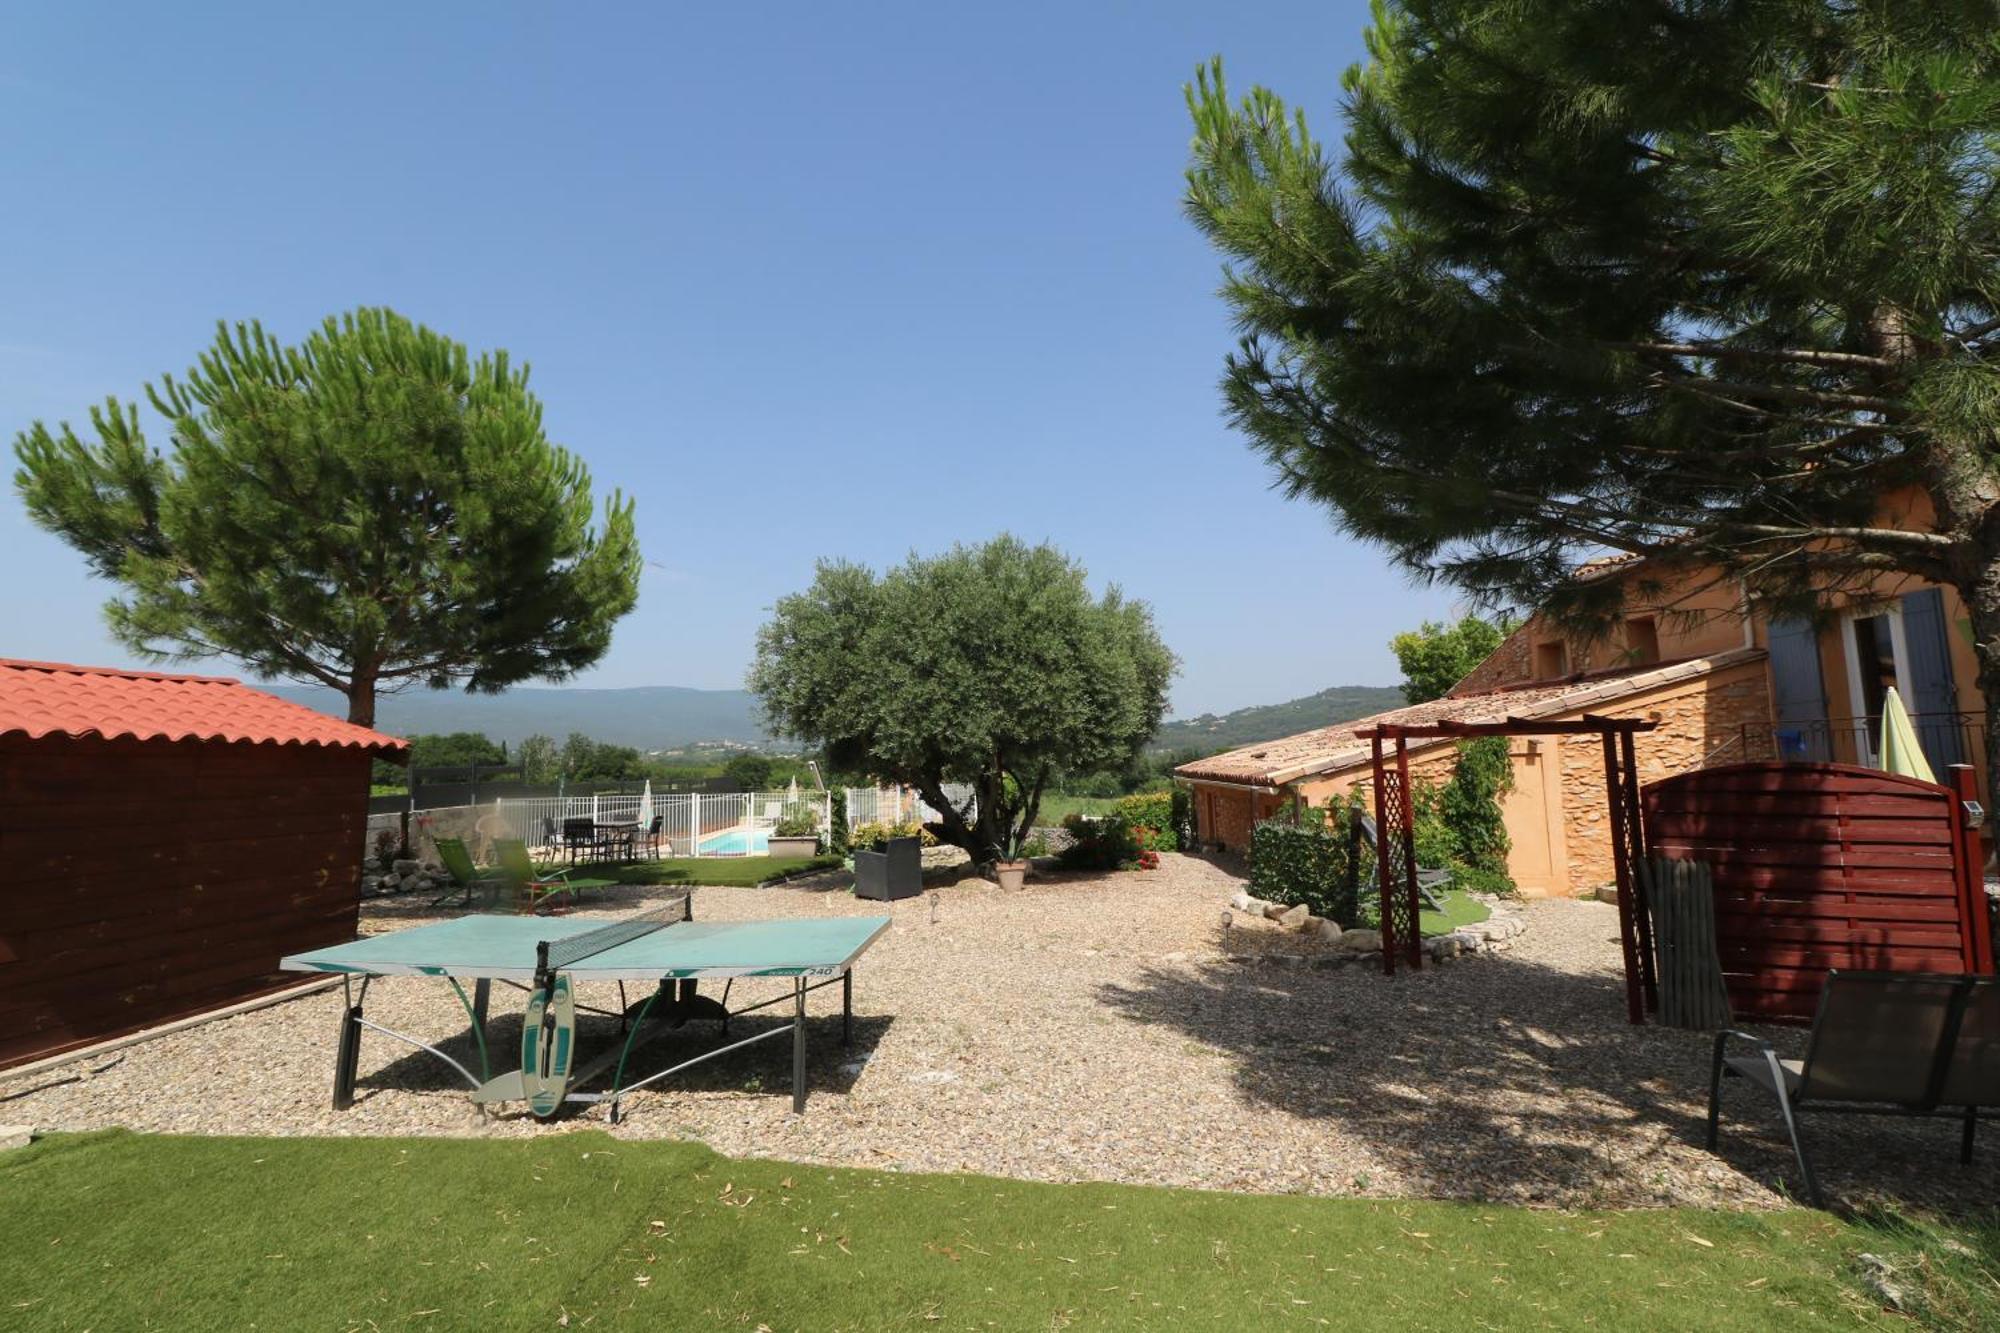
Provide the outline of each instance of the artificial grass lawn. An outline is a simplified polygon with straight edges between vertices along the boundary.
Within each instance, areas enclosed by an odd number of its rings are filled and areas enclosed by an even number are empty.
[[[1458,927],[1486,920],[1491,914],[1488,906],[1471,898],[1464,890],[1448,887],[1437,894],[1444,904],[1444,911],[1440,912],[1425,908],[1419,911],[1419,932],[1425,937],[1446,934]],[[1360,905],[1360,923],[1370,928],[1379,928],[1379,898],[1370,890],[1364,888]]]
[[[573,868],[574,877],[608,879],[631,885],[678,884],[736,887],[754,886],[766,881],[812,870],[840,867],[843,858],[829,855],[810,858],[778,858],[766,856],[671,858],[649,861],[614,863],[589,863]]]
[[[1437,895],[1442,901],[1445,911],[1439,912],[1424,908],[1419,912],[1419,928],[1422,935],[1428,936],[1445,934],[1459,927],[1487,920],[1491,913],[1486,905],[1470,898],[1464,890],[1447,888]]]
[[[7,1217],[7,1280],[0,1290],[0,1327],[386,1329],[1057,1327],[1546,1327],[1762,1329],[1898,1324],[1855,1291],[1854,1256],[1864,1249],[1901,1257],[1898,1237],[1815,1213],[1563,1213],[1444,1203],[1336,1200],[875,1172],[723,1158],[694,1143],[617,1141],[599,1132],[551,1130],[532,1140],[210,1139],[103,1133],[55,1136],[0,1156],[0,1210]],[[1973,1266],[1934,1290],[1951,1294],[1990,1279],[1976,1250],[1961,1258],[1922,1232],[1942,1262]],[[1997,1307],[1970,1310],[1966,1328]]]

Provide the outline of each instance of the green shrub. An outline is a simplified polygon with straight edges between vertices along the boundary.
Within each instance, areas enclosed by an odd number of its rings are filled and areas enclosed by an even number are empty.
[[[936,836],[914,821],[894,825],[878,821],[857,825],[849,832],[849,850],[879,850],[892,838],[917,837],[925,848],[937,844]]]
[[[813,836],[818,832],[818,818],[816,813],[809,810],[804,810],[782,817],[776,822],[772,830],[773,836],[783,838]]]
[[[1453,868],[1452,887],[1468,891],[1503,896],[1513,896],[1517,891],[1517,887],[1509,874],[1503,870],[1493,870],[1488,868],[1459,864]]]
[[[850,848],[849,826],[844,793],[836,791],[832,794],[830,825],[828,839],[828,849],[831,853],[844,855]]]
[[[1513,786],[1513,774],[1508,741],[1503,737],[1488,737],[1462,743],[1453,775],[1440,794],[1439,814],[1452,833],[1458,863],[1495,875],[1512,885],[1507,875],[1507,854],[1511,846],[1502,815],[1501,799]]]
[[[1178,851],[1181,845],[1174,813],[1174,793],[1166,791],[1129,795],[1117,801],[1113,808],[1115,814],[1127,821],[1139,835],[1139,844],[1143,849],[1159,851]]]
[[[1348,926],[1356,920],[1356,900],[1349,886],[1347,844],[1344,832],[1322,819],[1304,819],[1295,825],[1289,819],[1260,821],[1251,832],[1249,892],[1263,900],[1291,905],[1303,904],[1318,915]]]
[[[1196,826],[1192,794],[1187,788],[1177,786],[1171,791],[1169,827],[1173,830],[1180,850],[1194,849],[1197,841]]]
[[[1459,860],[1456,834],[1443,814],[1441,787],[1422,779],[1412,779],[1410,793],[1413,816],[1413,842],[1418,864],[1422,867],[1449,867]]]
[[[1126,819],[1116,814],[1094,817],[1072,814],[1063,820],[1063,828],[1072,838],[1071,844],[1058,855],[1065,868],[1084,870],[1109,870],[1138,864],[1142,849]]]

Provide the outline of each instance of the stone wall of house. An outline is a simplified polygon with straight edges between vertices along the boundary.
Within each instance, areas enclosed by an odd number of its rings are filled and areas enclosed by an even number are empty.
[[[1616,715],[1658,721],[1658,729],[1633,738],[1641,786],[1691,769],[1773,758],[1767,667],[1761,659],[1619,702]],[[1602,739],[1596,736],[1569,736],[1558,742],[1562,814],[1566,835],[1570,888],[1578,894],[1588,893],[1614,879],[1612,844],[1608,832]]]

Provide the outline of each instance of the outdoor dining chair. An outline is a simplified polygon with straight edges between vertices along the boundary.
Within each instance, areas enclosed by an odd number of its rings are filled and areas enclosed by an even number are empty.
[[[1987,976],[1832,971],[1827,976],[1802,1059],[1782,1059],[1769,1041],[1726,1028],[1715,1039],[1706,1142],[1711,1151],[1717,1146],[1722,1079],[1740,1076],[1776,1099],[1809,1198],[1815,1207],[1824,1207],[1821,1190],[1804,1145],[1799,1121],[1807,1114],[1840,1113],[1962,1120],[1961,1162],[1970,1162],[1977,1123],[2000,1105],[2000,978]],[[1732,1039],[1755,1047],[1754,1053],[1728,1056],[1725,1049]]]
[[[599,846],[599,834],[596,820],[589,816],[563,818],[561,822],[559,845],[572,863],[585,856],[595,859]]]

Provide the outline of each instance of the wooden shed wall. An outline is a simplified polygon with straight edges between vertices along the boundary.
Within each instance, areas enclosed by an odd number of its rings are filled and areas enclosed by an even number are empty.
[[[1958,801],[1947,788],[1852,765],[1764,762],[1697,771],[1652,784],[1642,794],[1647,843],[1653,855],[1706,862],[1713,868],[1718,949],[1732,1008],[1740,1018],[1811,1020],[1828,969],[1940,972],[1991,971],[1992,961],[1971,912],[1984,910],[1984,897],[1962,845]]]
[[[283,954],[351,939],[356,931],[371,757],[356,749],[313,746],[52,738],[0,737],[0,1068],[128,1032],[297,981],[276,969]]]

